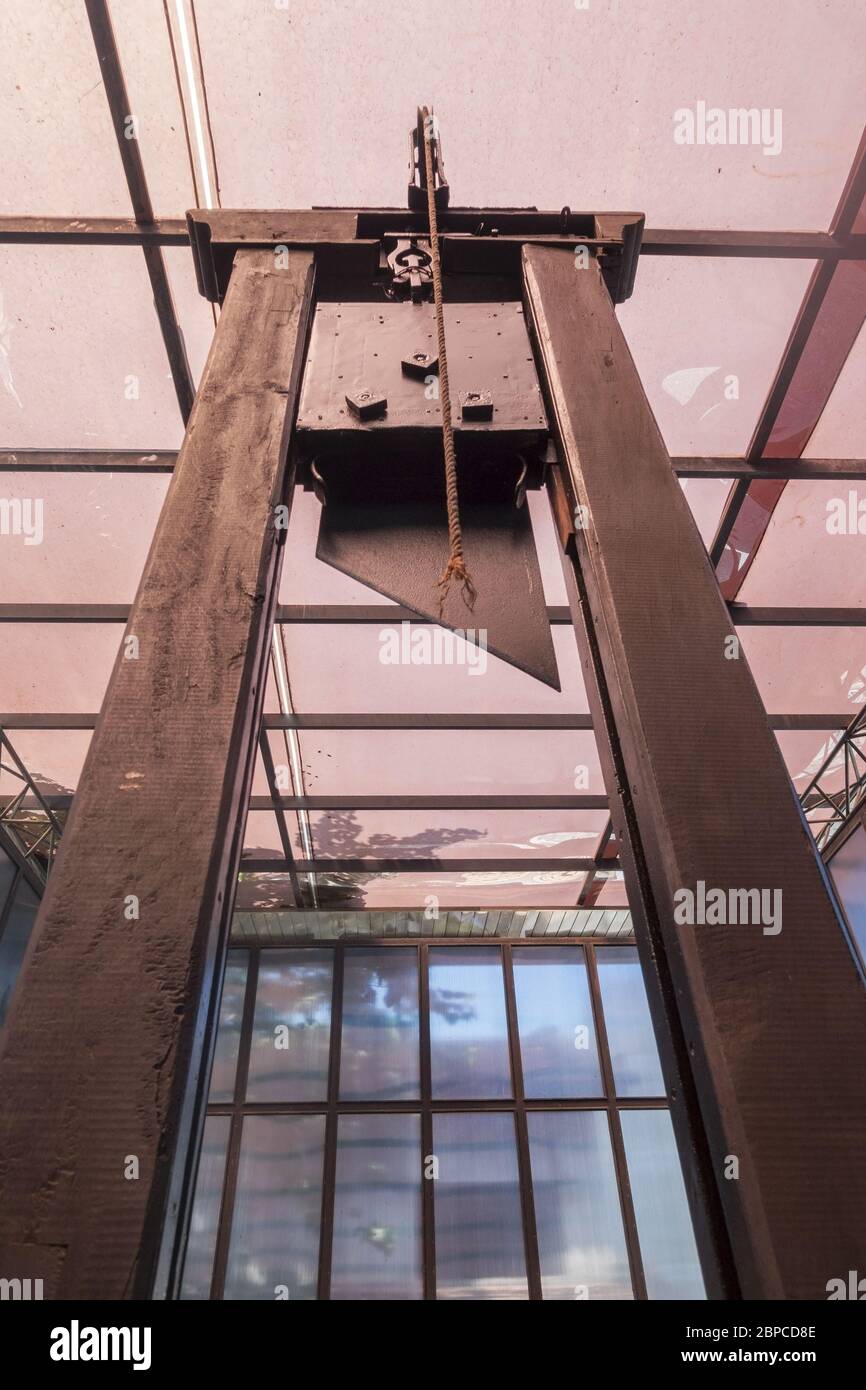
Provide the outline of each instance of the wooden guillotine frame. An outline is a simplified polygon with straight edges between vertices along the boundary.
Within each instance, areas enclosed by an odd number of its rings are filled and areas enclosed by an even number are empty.
[[[633,287],[644,223],[638,214],[451,208],[442,203],[439,225],[447,299],[472,305],[497,298],[522,305],[551,435],[539,477],[553,508],[592,717],[654,1019],[708,1288],[712,1297],[823,1298],[827,1281],[863,1265],[866,1183],[861,1153],[866,1107],[866,1015],[862,979],[751,674],[736,650],[736,633],[614,312]],[[115,667],[11,1013],[0,1060],[1,1249],[4,1265],[45,1281],[47,1297],[171,1297],[192,1178],[216,1009],[259,727],[284,528],[273,523],[301,483],[297,404],[316,307],[361,298],[402,242],[423,251],[429,229],[423,205],[404,210],[193,211],[188,222],[202,293],[222,306],[218,326],[135,602]],[[759,889],[782,892],[783,930],[675,921],[677,894],[702,882],[728,893]],[[137,1156],[140,1179],[124,1181],[125,1156]],[[130,893],[141,905],[135,925],[124,914]]]

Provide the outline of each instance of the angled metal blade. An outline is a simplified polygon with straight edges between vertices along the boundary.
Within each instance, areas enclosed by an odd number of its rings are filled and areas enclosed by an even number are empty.
[[[431,519],[430,504],[405,502],[365,507],[355,502],[345,503],[329,498],[322,512],[316,557],[418,614],[470,639],[473,628],[491,653],[556,690],[561,689],[536,550],[527,507],[460,505],[464,554],[477,594],[473,609],[468,608],[457,584],[452,584],[440,618],[438,581],[448,556],[448,533],[445,519]]]

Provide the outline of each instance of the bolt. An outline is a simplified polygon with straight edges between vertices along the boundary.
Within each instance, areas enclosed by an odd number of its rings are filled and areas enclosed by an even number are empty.
[[[401,359],[401,368],[404,375],[413,376],[419,379],[423,379],[430,373],[438,372],[438,357],[431,352],[417,350]]]
[[[461,394],[461,412],[463,420],[491,421],[493,417],[493,399],[490,392],[473,390]]]
[[[364,421],[383,416],[387,410],[387,397],[372,390],[364,388],[346,394],[345,399],[347,404],[354,415],[359,419]]]

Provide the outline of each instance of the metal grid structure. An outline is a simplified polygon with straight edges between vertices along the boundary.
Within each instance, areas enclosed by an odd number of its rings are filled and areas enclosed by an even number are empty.
[[[866,709],[855,717],[831,750],[800,798],[805,813],[821,850],[827,851],[838,834],[847,824],[860,807],[866,795]]]
[[[602,1090],[583,1096],[578,1082],[573,1097],[543,1097],[524,1085],[528,1041],[519,1013],[515,987],[515,964],[532,954],[538,964],[546,945],[555,949],[563,938],[545,938],[524,946],[511,941],[481,947],[464,937],[406,947],[405,940],[376,940],[377,951],[389,945],[404,956],[417,957],[419,1010],[420,1084],[417,1100],[347,1100],[341,1082],[341,1032],[345,1015],[344,982],[346,963],[364,949],[364,941],[344,941],[311,954],[333,959],[326,1097],[304,1101],[249,1099],[248,1083],[259,977],[262,965],[303,959],[310,949],[299,943],[249,947],[243,1005],[238,1018],[232,1009],[232,1099],[212,1095],[208,1107],[209,1121],[223,1116],[231,1122],[217,1204],[219,1217],[214,1236],[210,1298],[224,1297],[246,1122],[258,1117],[304,1115],[324,1118],[323,1175],[321,1185],[321,1220],[315,1262],[318,1299],[332,1298],[332,1251],[335,1234],[335,1201],[339,1127],[342,1116],[399,1116],[420,1117],[420,1154],[433,1156],[441,1147],[434,1133],[435,1116],[508,1116],[515,1124],[525,1280],[529,1300],[541,1300],[544,1269],[540,1256],[528,1123],[532,1115],[601,1114],[609,1130],[621,1221],[628,1257],[626,1288],[619,1296],[647,1299],[648,1289],[622,1130],[622,1117],[628,1111],[668,1110],[668,1101],[662,1094],[636,1095],[616,1082],[597,962],[618,951],[588,936],[568,950],[575,952],[575,962],[585,962],[592,1013],[593,1046],[597,1046]],[[468,948],[474,957],[502,963],[510,1077],[509,1095],[500,1099],[444,1098],[435,1088],[431,1055],[431,966],[443,949],[451,957],[455,946]],[[423,1295],[427,1300],[442,1296],[436,1253],[437,1181],[422,1181],[419,1172]],[[594,1297],[588,1289],[568,1291],[571,1298]],[[689,1296],[700,1297],[698,1279]]]
[[[16,752],[5,731],[0,727],[0,770],[18,785],[18,791],[7,798],[0,799],[0,834],[8,837],[26,862],[31,865],[43,884],[51,869],[63,826],[62,821],[31,776]]]

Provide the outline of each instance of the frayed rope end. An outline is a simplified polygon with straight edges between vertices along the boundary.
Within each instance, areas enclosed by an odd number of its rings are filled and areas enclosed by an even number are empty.
[[[464,560],[462,556],[451,556],[437,586],[440,590],[439,603],[439,616],[441,620],[443,614],[444,604],[450,590],[452,582],[456,580],[460,583],[463,600],[467,608],[471,611],[474,607],[477,594]]]

